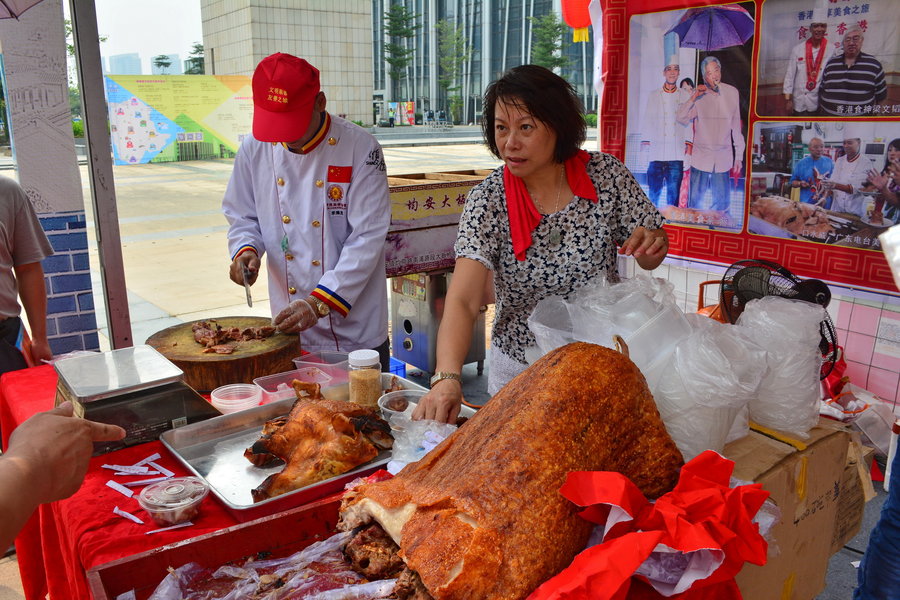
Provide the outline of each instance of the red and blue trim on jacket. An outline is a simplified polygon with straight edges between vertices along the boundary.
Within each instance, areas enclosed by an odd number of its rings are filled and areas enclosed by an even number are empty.
[[[336,311],[346,318],[352,307],[350,303],[343,299],[339,294],[320,284],[312,291],[310,295],[327,304],[332,310]]]

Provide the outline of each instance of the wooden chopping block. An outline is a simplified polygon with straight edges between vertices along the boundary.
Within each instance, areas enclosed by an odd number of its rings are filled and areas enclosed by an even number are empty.
[[[234,383],[252,383],[254,378],[289,371],[295,368],[292,360],[300,355],[300,344],[298,336],[277,332],[267,339],[239,342],[233,354],[203,353],[204,347],[195,341],[192,329],[193,322],[187,322],[159,331],[148,338],[146,342],[184,371],[184,382],[199,392],[208,392],[222,385]],[[272,321],[266,317],[224,317],[206,320],[226,328],[235,327],[240,328],[270,326]]]

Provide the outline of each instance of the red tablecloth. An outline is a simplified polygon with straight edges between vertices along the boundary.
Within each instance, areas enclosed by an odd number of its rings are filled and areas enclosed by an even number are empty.
[[[199,517],[194,520],[194,526],[151,535],[144,533],[157,527],[138,505],[136,498],[128,498],[105,485],[111,479],[121,481],[128,478],[113,476],[113,471],[101,468],[103,464],[130,465],[154,453],[161,453],[160,464],[179,475],[189,474],[159,442],[151,442],[93,458],[82,488],[70,498],[39,507],[16,539],[18,562],[26,599],[44,598],[49,592],[50,600],[91,598],[85,575],[86,570],[103,563],[235,525],[236,521],[211,494],[204,500]],[[34,413],[53,408],[57,377],[51,364],[37,367],[8,373],[0,377],[0,425],[5,449],[11,430]],[[143,519],[146,524],[140,525],[112,513],[116,506]]]

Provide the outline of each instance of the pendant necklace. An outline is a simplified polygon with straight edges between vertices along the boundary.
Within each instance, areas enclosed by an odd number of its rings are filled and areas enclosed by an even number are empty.
[[[560,244],[561,240],[561,232],[556,225],[552,225],[549,236],[549,240],[551,245],[556,246]]]
[[[549,235],[549,241],[552,247],[560,244],[561,240],[561,232],[559,226],[551,223]],[[553,208],[553,213],[557,212],[558,210],[565,168],[563,168],[560,173],[560,177],[557,192],[557,196]],[[549,211],[547,211],[539,201],[535,200],[535,202],[541,213],[544,213],[545,216],[549,216]]]

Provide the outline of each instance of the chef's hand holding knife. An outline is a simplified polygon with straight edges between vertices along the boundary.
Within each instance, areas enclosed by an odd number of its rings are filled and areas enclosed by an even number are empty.
[[[258,255],[253,250],[248,250],[243,252],[236,257],[231,264],[229,273],[230,279],[238,285],[243,286],[245,282],[244,275],[244,270],[248,271],[247,283],[251,285],[256,281],[261,263]]]

